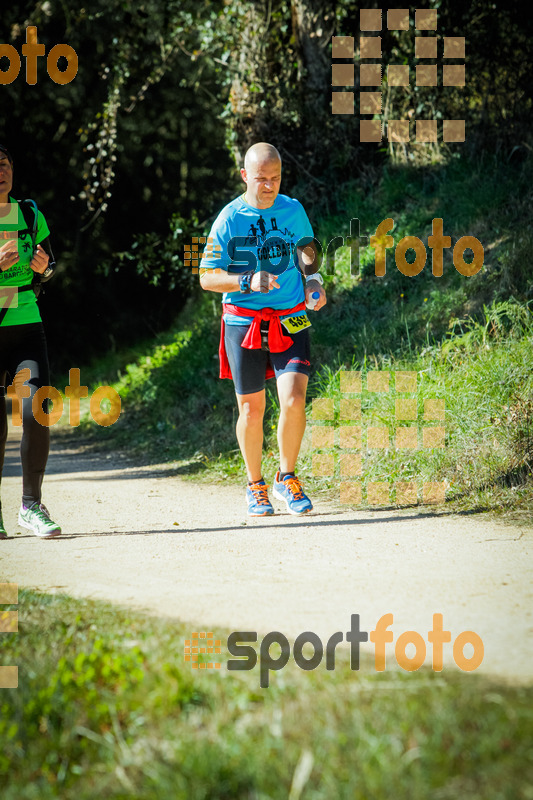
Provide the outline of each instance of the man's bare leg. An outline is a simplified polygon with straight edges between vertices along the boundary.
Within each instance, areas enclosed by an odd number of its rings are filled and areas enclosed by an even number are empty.
[[[308,376],[300,373],[283,373],[277,380],[277,387],[280,404],[280,415],[277,434],[280,456],[280,466],[281,472],[294,472],[306,424],[305,404]]]
[[[256,393],[243,395],[236,394],[239,411],[239,416],[236,427],[237,439],[244,459],[249,481],[260,481],[262,476],[261,465],[263,438],[263,420],[265,408],[265,390]]]

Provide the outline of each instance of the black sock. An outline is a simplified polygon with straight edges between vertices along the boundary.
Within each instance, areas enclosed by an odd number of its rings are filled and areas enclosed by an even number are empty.
[[[260,481],[248,481],[248,486],[250,486],[258,482],[263,481],[263,480],[262,476],[259,480]]]
[[[289,475],[295,477],[295,475],[294,471],[286,472],[281,472],[280,470],[280,476],[279,480],[282,481],[286,478],[285,477]]]

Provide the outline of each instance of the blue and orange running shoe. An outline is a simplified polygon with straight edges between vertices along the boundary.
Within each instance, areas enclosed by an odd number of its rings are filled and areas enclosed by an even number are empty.
[[[313,506],[310,500],[303,491],[302,485],[299,479],[293,474],[286,475],[283,481],[278,480],[281,472],[277,471],[273,487],[273,494],[277,499],[286,501],[288,513],[298,515],[303,514],[312,510]]]
[[[275,512],[268,498],[268,486],[262,478],[261,480],[248,485],[246,493],[246,498],[248,505],[248,515],[256,516],[271,515]]]

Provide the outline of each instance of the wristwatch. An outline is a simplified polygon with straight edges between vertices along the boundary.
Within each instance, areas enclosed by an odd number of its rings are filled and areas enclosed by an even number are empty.
[[[314,280],[318,282],[322,285],[324,284],[323,278],[322,277],[320,273],[317,272],[310,275],[306,275],[305,277],[306,285],[309,281]]]
[[[251,285],[252,278],[254,273],[252,272],[248,272],[243,274],[239,278],[239,284],[240,292],[243,293],[248,294],[252,292]]]

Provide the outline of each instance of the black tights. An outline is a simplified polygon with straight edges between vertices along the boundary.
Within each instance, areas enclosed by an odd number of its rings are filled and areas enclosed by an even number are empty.
[[[49,427],[40,424],[35,418],[32,408],[32,401],[37,389],[50,384],[46,339],[42,322],[23,325],[0,327],[0,400],[0,477],[3,469],[7,431],[6,400],[2,388],[10,385],[19,371],[23,369],[30,369],[30,377],[23,383],[30,388],[30,396],[21,400],[23,432],[20,450],[23,476],[23,503],[28,506],[41,501],[41,488],[49,451]]]

